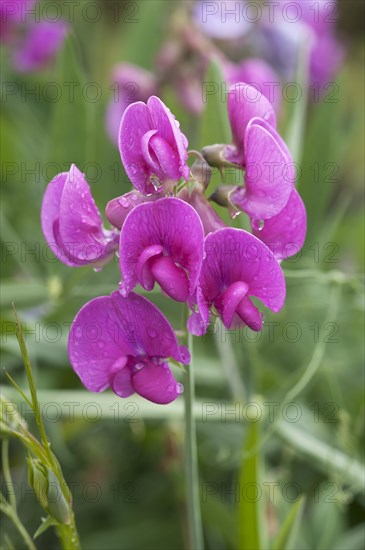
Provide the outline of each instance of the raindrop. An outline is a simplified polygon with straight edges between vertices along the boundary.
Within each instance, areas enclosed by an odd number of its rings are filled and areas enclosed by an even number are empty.
[[[264,220],[259,220],[255,219],[251,221],[252,228],[257,231],[261,231],[264,227],[265,223]]]
[[[155,329],[149,327],[147,330],[148,335],[152,338],[156,338],[157,337],[157,333]]]
[[[176,391],[178,394],[182,394],[184,390],[184,388],[183,384],[179,383],[177,383],[176,387]]]
[[[135,371],[139,371],[144,368],[145,365],[141,362],[136,364],[135,363],[134,369]]]

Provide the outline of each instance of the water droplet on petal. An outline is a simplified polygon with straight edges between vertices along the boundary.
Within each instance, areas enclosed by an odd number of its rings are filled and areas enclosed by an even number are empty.
[[[179,383],[177,383],[176,387],[176,391],[178,394],[182,394],[184,390],[184,388],[183,384]]]
[[[134,369],[135,371],[139,371],[144,368],[145,364],[144,366],[144,363],[138,363],[134,365]]]
[[[264,220],[260,220],[254,219],[251,222],[252,228],[257,231],[261,231],[264,227],[265,223]]]
[[[150,327],[147,330],[148,335],[152,338],[156,338],[157,337],[157,333],[156,330]]]

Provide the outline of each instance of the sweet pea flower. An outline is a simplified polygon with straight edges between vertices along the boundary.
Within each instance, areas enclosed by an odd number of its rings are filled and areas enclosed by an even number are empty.
[[[41,21],[39,22],[34,22],[26,28],[26,32],[14,48],[12,59],[14,67],[18,72],[29,72],[39,70],[44,68],[52,62],[63,43],[69,27],[65,21]]]
[[[75,267],[97,262],[104,262],[113,252],[117,246],[118,232],[104,229],[102,219],[91,194],[90,188],[85,177],[76,166],[72,165],[69,171],[57,175],[47,186],[43,199],[41,213],[42,230],[46,241],[57,258],[67,265]]]
[[[110,101],[107,109],[106,118],[106,127],[108,135],[113,143],[118,147],[118,141],[119,129],[122,116],[128,105],[138,101],[147,101],[149,97],[157,93],[157,83],[154,75],[150,72],[138,66],[126,63],[121,63],[116,66],[112,73],[113,97]]]
[[[132,210],[127,217],[122,228],[120,238],[120,264],[123,280],[121,291],[124,296],[128,295],[138,283],[147,291],[152,290],[156,280],[164,293],[176,301],[183,302],[187,301],[194,293],[202,264],[203,254],[203,243],[204,237],[202,223],[194,208],[180,199],[167,197],[156,201],[141,204]]]
[[[118,397],[128,397],[135,393],[155,403],[167,404],[175,400],[183,390],[182,385],[176,382],[168,364],[168,357],[184,364],[189,364],[190,358],[188,350],[183,346],[179,346],[174,332],[169,322],[156,306],[142,296],[132,293],[127,297],[122,297],[117,291],[108,296],[95,298],[82,307],[73,322],[70,333],[68,351],[71,364],[84,386],[90,391],[101,392],[110,387]]]
[[[187,139],[180,129],[179,124],[168,108],[158,97],[153,96],[148,99],[147,104],[139,101],[128,106],[123,115],[119,132],[119,148],[123,165],[128,176],[135,188],[142,193],[148,195],[162,188],[168,193],[182,177],[187,181],[189,177],[189,168],[187,164]]]
[[[298,253],[304,244],[306,233],[306,211],[305,206],[297,190],[293,189],[288,201],[284,208],[276,215],[266,220],[261,224],[251,220],[252,227],[254,235],[266,244],[272,251],[277,260],[282,260]]]
[[[246,129],[252,118],[260,118],[266,121],[275,129],[276,127],[276,116],[272,105],[260,91],[246,83],[239,82],[230,87],[228,93],[228,112],[233,141],[233,145],[227,147],[225,156],[228,161],[244,167],[246,163],[246,157],[244,147]]]
[[[286,290],[284,274],[278,262],[268,247],[254,236],[241,229],[225,228],[208,235],[205,240],[205,255],[197,287],[196,300],[199,312],[194,312],[188,321],[189,331],[196,335],[201,335],[206,332],[209,322],[212,306],[217,311],[227,329],[245,324],[255,331],[261,331],[263,320],[260,311],[251,301],[251,297],[256,297],[266,306],[274,312],[281,310],[285,300]]]
[[[253,220],[266,220],[278,214],[285,206],[294,187],[295,173],[291,155],[285,143],[275,129],[262,118],[252,118],[248,124],[244,135],[245,175],[245,187],[240,187],[230,195],[231,202],[249,215]]]
[[[231,63],[227,63],[225,69],[225,76],[229,85],[233,85],[241,82],[246,83],[260,91],[273,106],[276,113],[280,112],[281,100],[281,90],[280,79],[272,67],[266,62],[259,58],[248,58],[237,64]]]

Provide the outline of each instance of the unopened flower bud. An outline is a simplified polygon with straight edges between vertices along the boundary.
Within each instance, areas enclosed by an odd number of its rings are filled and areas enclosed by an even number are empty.
[[[27,460],[28,464],[28,480],[29,484],[33,489],[38,501],[44,509],[48,509],[47,493],[48,487],[48,481],[47,470],[43,463],[38,459],[33,458],[29,456]]]
[[[47,491],[48,511],[59,523],[64,524],[70,524],[70,508],[63,494],[59,481],[57,477],[51,470],[47,469],[48,471],[48,487]]]
[[[214,192],[210,195],[209,200],[210,200],[223,207],[230,208],[232,207],[231,196],[233,192],[237,189],[237,186],[221,184],[217,186]]]
[[[207,146],[202,149],[202,154],[207,163],[212,167],[219,167],[217,168],[228,166],[232,166],[232,164],[225,159],[225,154],[226,144],[215,144],[213,145]]]
[[[64,495],[57,476],[46,466],[38,459],[32,457],[28,457],[28,480],[41,506],[61,524],[66,524],[70,523],[70,509]]]
[[[193,177],[197,182],[201,183],[203,190],[207,189],[208,185],[209,185],[212,173],[212,169],[207,162],[204,161],[204,159],[199,159],[194,162],[191,168],[191,173]]]

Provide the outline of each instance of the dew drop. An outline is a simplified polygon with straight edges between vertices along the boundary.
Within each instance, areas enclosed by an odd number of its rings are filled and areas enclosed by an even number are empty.
[[[176,391],[178,394],[182,394],[184,390],[184,388],[183,384],[179,383],[177,383],[176,387]]]
[[[155,329],[149,327],[147,330],[148,335],[152,338],[156,338],[157,337],[157,333]]]
[[[261,231],[264,227],[265,223],[264,220],[259,220],[255,219],[251,221],[252,228],[257,231]]]
[[[139,371],[143,369],[145,365],[142,363],[137,363],[136,365],[135,363],[134,369],[135,371]]]

